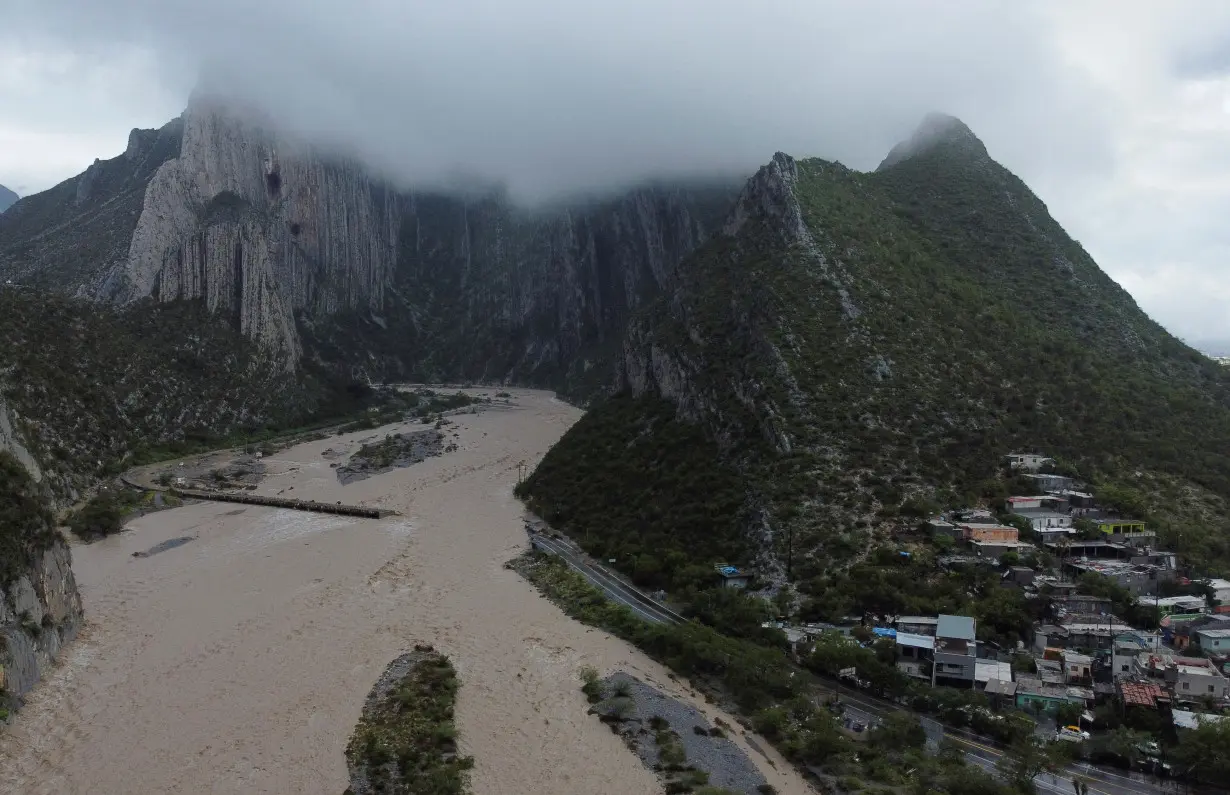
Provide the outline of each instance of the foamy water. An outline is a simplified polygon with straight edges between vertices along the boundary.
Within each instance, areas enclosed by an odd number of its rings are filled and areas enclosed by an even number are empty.
[[[341,793],[348,783],[343,750],[368,690],[390,660],[416,643],[431,643],[452,658],[462,683],[456,712],[464,752],[476,757],[472,788],[477,795],[640,795],[662,791],[657,781],[606,727],[590,716],[575,673],[583,665],[628,671],[677,696],[696,702],[665,670],[622,641],[570,620],[503,564],[526,547],[520,503],[511,496],[519,461],[532,466],[580,413],[544,392],[515,392],[519,409],[455,416],[459,451],[341,487],[322,450],[352,450],[360,440],[402,429],[396,426],[308,443],[277,454],[258,493],[380,505],[403,515],[375,521],[221,504],[198,504],[141,518],[126,533],[74,550],[74,567],[86,603],[87,625],[56,671],[33,693],[12,729],[0,733],[0,792],[20,793]],[[783,794],[810,791],[779,757],[749,753]],[[195,540],[143,559],[131,554],[185,535]],[[711,718],[722,714],[700,703]]]

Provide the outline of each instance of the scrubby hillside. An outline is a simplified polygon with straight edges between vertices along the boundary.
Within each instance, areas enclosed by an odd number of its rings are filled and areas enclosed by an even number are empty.
[[[1015,447],[1046,450],[1093,480],[1123,484],[1163,520],[1169,512],[1149,473],[1171,479],[1211,506],[1230,494],[1230,374],[1153,323],[1057,224],[1023,183],[989,157],[980,141],[956,119],[936,116],[871,175],[819,160],[796,162],[780,154],[749,182],[722,235],[680,265],[676,290],[633,320],[625,350],[623,382],[646,418],[656,415],[655,395],[673,400],[682,416],[697,422],[745,477],[747,529],[795,569],[813,570],[859,555],[873,532],[913,521],[935,507],[975,502],[1002,455]],[[568,470],[596,444],[577,427],[548,455],[527,490],[543,506],[562,505]],[[1208,511],[1209,527],[1187,528],[1178,541],[1208,564],[1230,564],[1230,527]],[[631,498],[641,484],[612,463],[594,478]],[[573,526],[607,526],[601,514],[577,512],[559,519]],[[601,444],[611,450],[634,441],[627,430]],[[629,411],[626,400],[593,412]]]
[[[16,440],[36,459],[57,498],[71,498],[103,476],[115,473],[144,449],[173,441],[221,439],[237,431],[289,424],[343,393],[339,386],[285,374],[272,366],[230,324],[209,316],[199,304],[150,305],[123,312],[93,303],[25,290],[0,289],[0,404],[6,404]]]

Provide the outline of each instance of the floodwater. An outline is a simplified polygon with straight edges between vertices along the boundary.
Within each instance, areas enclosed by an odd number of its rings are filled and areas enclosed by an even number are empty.
[[[7,793],[323,793],[339,795],[348,783],[343,751],[370,687],[393,657],[419,643],[429,643],[450,656],[460,675],[457,718],[463,752],[475,756],[474,795],[645,795],[663,788],[607,727],[588,715],[576,672],[584,665],[631,673],[734,724],[667,676],[667,671],[622,641],[571,620],[503,564],[526,548],[521,505],[511,494],[520,462],[531,468],[581,413],[541,391],[513,391],[517,407],[459,415],[447,430],[459,450],[343,487],[323,450],[353,450],[364,440],[421,425],[397,425],[298,445],[265,460],[271,472],[256,493],[374,505],[399,511],[401,516],[366,520],[230,504],[198,504],[141,517],[123,534],[74,549],[74,567],[86,606],[86,627],[7,732],[0,730],[0,791]],[[782,794],[811,791],[772,750],[748,753]]]

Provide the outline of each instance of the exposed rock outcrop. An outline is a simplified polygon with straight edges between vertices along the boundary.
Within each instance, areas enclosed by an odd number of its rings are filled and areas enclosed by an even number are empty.
[[[308,148],[285,142],[259,125],[233,114],[222,104],[206,97],[195,98],[185,115],[180,156],[163,164],[150,182],[122,276],[121,300],[132,301],[151,295],[163,301],[202,298],[211,312],[233,311],[242,332],[276,354],[288,369],[293,368],[300,350],[293,317],[296,312],[322,315],[342,310],[379,309],[396,260],[396,246],[400,224],[398,195],[376,183],[354,164],[326,161]]]
[[[67,642],[75,637],[82,619],[82,605],[71,567],[71,554],[61,535],[54,529],[44,487],[36,482],[11,453],[0,448],[0,710],[7,710],[39,681]]]
[[[60,654],[64,646],[76,636],[83,617],[82,603],[71,567],[71,554],[66,544],[60,539],[47,549],[36,554],[32,566],[21,576],[8,585],[0,588],[0,688],[11,696],[19,698],[33,688]]]

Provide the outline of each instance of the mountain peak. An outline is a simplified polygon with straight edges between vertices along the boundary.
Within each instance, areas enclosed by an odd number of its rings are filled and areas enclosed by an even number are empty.
[[[986,148],[973,132],[959,119],[950,115],[933,112],[927,114],[911,136],[893,147],[877,169],[878,172],[921,153],[944,147],[976,157],[988,157]]]
[[[0,185],[0,213],[2,213],[18,200],[18,195],[14,192],[3,185]]]

